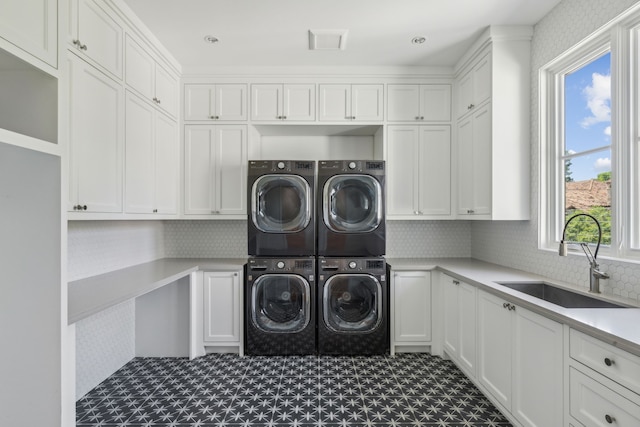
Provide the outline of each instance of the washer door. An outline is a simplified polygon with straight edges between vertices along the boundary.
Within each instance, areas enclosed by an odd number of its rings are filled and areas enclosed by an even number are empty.
[[[286,333],[293,333],[301,331],[309,324],[311,315],[310,304],[310,286],[308,281],[301,276],[290,274],[266,274],[261,276],[253,283],[251,301],[251,315],[253,324],[259,329],[265,332]]]
[[[372,175],[336,175],[327,180],[323,190],[323,221],[330,230],[340,233],[356,233],[371,232],[378,227],[383,218],[382,191],[380,183]]]
[[[331,330],[338,332],[366,332],[374,330],[382,320],[382,288],[380,283],[374,276],[366,274],[337,274],[329,278],[325,283],[323,291],[323,316],[326,326]]]
[[[265,175],[257,179],[253,184],[251,204],[252,220],[257,229],[266,233],[293,233],[298,232],[306,228],[310,221],[312,212],[311,189],[307,181],[297,175],[280,175]]]

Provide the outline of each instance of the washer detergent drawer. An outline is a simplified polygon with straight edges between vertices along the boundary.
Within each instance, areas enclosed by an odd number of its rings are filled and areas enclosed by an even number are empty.
[[[606,427],[610,426],[625,427],[635,427],[640,426],[640,406],[633,401],[598,382],[574,368],[570,368],[570,412],[572,416],[586,427]],[[633,395],[636,402],[638,401],[638,395]],[[633,394],[629,392],[629,397]]]

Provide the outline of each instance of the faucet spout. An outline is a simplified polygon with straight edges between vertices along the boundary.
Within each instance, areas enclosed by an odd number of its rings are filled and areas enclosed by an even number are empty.
[[[598,239],[596,248],[594,253],[592,253],[587,243],[583,242],[571,242],[574,243],[579,243],[590,265],[589,275],[590,287],[589,291],[593,293],[600,293],[600,279],[608,279],[609,275],[599,270],[599,266],[596,260],[602,238],[602,231],[600,223],[594,216],[583,213],[579,213],[567,220],[564,227],[559,248],[559,256],[567,256],[567,249],[565,239],[566,231],[569,224],[576,218],[581,216],[585,216],[592,219],[596,223],[598,230]]]

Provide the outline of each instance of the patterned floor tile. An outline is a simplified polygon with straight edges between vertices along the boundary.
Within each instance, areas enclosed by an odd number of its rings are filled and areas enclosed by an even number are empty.
[[[457,427],[510,427],[508,421],[452,363],[426,354],[404,354],[393,356],[302,356],[248,357],[214,354],[191,361],[183,358],[136,358],[76,402],[77,427],[139,427],[143,426],[200,427]]]

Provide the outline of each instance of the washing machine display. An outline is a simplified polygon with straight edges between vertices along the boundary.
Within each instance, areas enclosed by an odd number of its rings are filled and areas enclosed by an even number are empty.
[[[249,208],[248,229],[248,254],[258,256],[298,256],[313,255],[315,250],[314,195],[315,173],[315,161],[250,161],[248,168],[248,204]]]
[[[249,258],[247,265],[245,296],[245,349],[248,354],[265,355],[316,354],[316,325],[315,316],[316,310],[315,263],[313,258]]]
[[[384,161],[320,161],[318,167],[318,216],[322,218],[318,225],[318,256],[379,256],[385,253]]]
[[[387,268],[384,258],[323,258],[318,258],[318,350],[320,354],[386,354],[389,349],[389,316]]]

